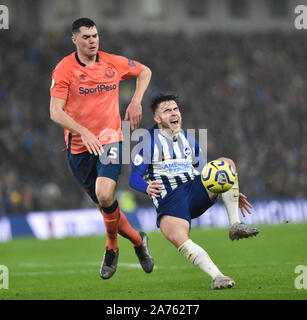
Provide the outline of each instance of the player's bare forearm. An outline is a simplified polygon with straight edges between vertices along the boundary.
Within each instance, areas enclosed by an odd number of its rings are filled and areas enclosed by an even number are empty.
[[[96,155],[101,155],[102,150],[101,149],[101,145],[99,141],[95,135],[88,130],[88,129],[81,125],[72,118],[64,111],[64,107],[67,101],[59,98],[51,97],[50,106],[50,117],[52,121],[53,121],[62,127],[72,132],[80,135],[84,144],[87,148],[90,153],[94,153]]]
[[[135,102],[141,103],[145,92],[150,82],[152,73],[150,69],[147,66],[143,65],[140,73],[136,81],[136,89],[132,99],[132,101],[137,101]]]
[[[80,135],[84,132],[85,128],[79,124],[73,119],[64,111],[64,107],[66,103],[66,100],[58,98],[52,97],[51,96],[50,105],[50,117],[52,121],[53,121],[62,127],[74,133],[80,134]]]
[[[130,120],[131,128],[133,130],[139,127],[140,123],[142,119],[142,107],[141,103],[145,92],[149,84],[151,77],[151,70],[147,67],[143,65],[142,64],[142,69],[136,81],[136,89],[132,99],[128,107],[127,108],[124,120]]]

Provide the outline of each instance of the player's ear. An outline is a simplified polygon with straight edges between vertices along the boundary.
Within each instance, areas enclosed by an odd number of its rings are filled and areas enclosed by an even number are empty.
[[[72,35],[72,40],[73,44],[77,45],[76,44],[76,39],[74,35]]]
[[[154,120],[157,124],[161,123],[161,120],[158,114],[156,113],[155,113],[153,118]]]

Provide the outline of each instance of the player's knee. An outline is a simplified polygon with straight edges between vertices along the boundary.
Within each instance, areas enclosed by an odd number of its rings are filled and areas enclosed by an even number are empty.
[[[107,189],[98,189],[100,190],[96,190],[96,196],[100,205],[103,207],[108,207],[112,205],[114,203],[115,199],[113,193],[111,192]]]
[[[219,160],[222,160],[229,163],[236,172],[236,166],[233,160],[229,158],[224,157],[220,157]]]
[[[110,179],[102,177],[99,177],[96,181],[95,193],[99,203],[102,207],[108,207],[112,205],[116,199],[115,195],[116,183],[116,182]]]
[[[188,240],[188,235],[184,234],[178,233],[173,232],[166,235],[166,238],[177,248],[181,246],[184,242]]]
[[[177,248],[181,246],[183,243],[189,239],[189,223],[187,220],[171,216],[165,215],[164,214],[161,218],[160,223],[160,227],[161,231],[166,238],[168,240]]]

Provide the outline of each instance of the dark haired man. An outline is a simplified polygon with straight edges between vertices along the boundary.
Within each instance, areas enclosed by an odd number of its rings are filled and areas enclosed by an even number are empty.
[[[127,238],[133,243],[136,253],[145,272],[150,273],[153,268],[153,260],[148,250],[147,237],[143,232],[139,233],[131,227],[126,217],[120,210],[115,194],[117,181],[121,171],[122,134],[121,127],[121,119],[119,111],[119,82],[132,77],[136,77],[136,89],[125,115],[125,120],[130,120],[131,129],[135,130],[139,126],[142,115],[142,100],[151,78],[151,72],[149,68],[139,62],[120,56],[99,51],[99,35],[95,23],[87,18],[80,18],[72,23],[72,41],[76,47],[76,52],[67,56],[57,65],[52,74],[50,113],[51,119],[64,128],[65,139],[67,147],[69,164],[75,177],[98,207],[102,214],[106,228],[107,238],[106,248],[100,272],[102,279],[109,279],[116,270],[119,253],[117,239],[118,233]]]
[[[210,258],[206,251],[195,243],[189,237],[191,220],[201,215],[216,202],[217,194],[205,189],[201,182],[200,173],[206,164],[197,141],[181,130],[182,119],[176,97],[172,95],[160,95],[154,99],[151,106],[156,124],[144,135],[137,145],[133,157],[132,170],[130,178],[130,186],[135,189],[151,196],[157,211],[157,225],[165,237],[188,259],[202,270],[212,277],[211,289],[231,288],[235,283],[231,278],[224,276]],[[231,240],[245,238],[258,234],[259,230],[249,227],[240,221],[238,212],[239,206],[244,217],[246,212],[251,213],[250,208],[252,207],[244,194],[239,193],[238,180],[236,176],[236,181],[230,190],[222,194],[222,198],[226,207],[230,224],[229,236]],[[218,159],[227,162],[236,170],[235,164],[231,159],[222,157]]]

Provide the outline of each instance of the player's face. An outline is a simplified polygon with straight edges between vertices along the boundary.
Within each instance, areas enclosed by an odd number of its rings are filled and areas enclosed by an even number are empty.
[[[171,100],[172,101],[166,101],[159,104],[159,106],[156,111],[154,118],[156,122],[157,122],[160,129],[169,129],[173,132],[177,132],[181,130],[182,119],[181,116],[178,105],[175,101]]]
[[[78,52],[79,55],[82,55],[88,57],[96,56],[99,46],[99,37],[97,29],[94,25],[92,28],[82,27],[80,27],[79,32],[73,35],[72,40],[75,45],[76,45]]]

